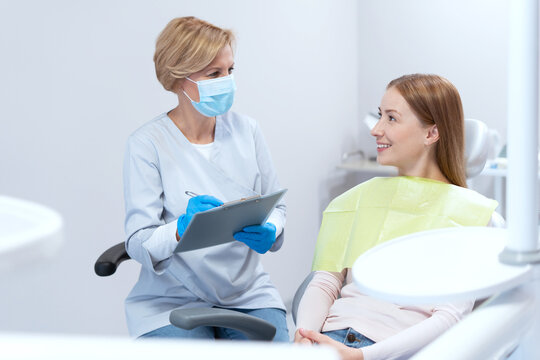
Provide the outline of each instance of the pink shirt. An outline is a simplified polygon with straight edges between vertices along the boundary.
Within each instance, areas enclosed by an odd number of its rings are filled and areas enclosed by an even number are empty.
[[[453,304],[426,306],[402,306],[373,298],[365,295],[360,292],[352,281],[351,272],[346,269],[341,273],[316,272],[305,293],[299,305],[297,327],[315,330],[320,332],[352,328],[377,343],[362,349],[365,360],[384,359],[397,359],[411,356],[421,348],[458,322],[463,316],[471,311],[474,304],[473,301],[457,304]]]

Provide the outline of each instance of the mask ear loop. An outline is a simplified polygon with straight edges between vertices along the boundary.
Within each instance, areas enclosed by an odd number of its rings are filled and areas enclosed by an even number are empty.
[[[194,103],[198,103],[196,102],[190,98],[190,96],[184,91],[186,90],[182,90],[184,95],[192,102]],[[197,89],[198,89],[198,85],[196,81],[194,81],[188,77],[184,78],[186,79],[197,85]]]

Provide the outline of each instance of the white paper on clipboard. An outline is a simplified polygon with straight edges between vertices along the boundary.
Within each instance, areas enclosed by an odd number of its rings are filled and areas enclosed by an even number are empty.
[[[263,224],[268,218],[287,190],[283,189],[270,194],[232,201],[221,206],[202,212],[196,213],[191,220],[174,251],[175,252],[184,252],[222,244],[234,241],[233,234],[240,231],[246,226]]]

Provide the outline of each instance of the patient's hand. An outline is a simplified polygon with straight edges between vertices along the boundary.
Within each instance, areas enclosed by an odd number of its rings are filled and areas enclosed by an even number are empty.
[[[314,344],[313,343],[310,339],[306,338],[300,334],[299,330],[297,330],[295,334],[294,341],[294,343],[310,345]]]
[[[332,346],[337,350],[342,360],[364,360],[363,353],[361,349],[350,348],[343,344],[334,340],[327,336],[311,330],[300,329],[296,332],[301,336],[310,340],[315,343]],[[296,334],[295,336],[295,343],[296,341]]]

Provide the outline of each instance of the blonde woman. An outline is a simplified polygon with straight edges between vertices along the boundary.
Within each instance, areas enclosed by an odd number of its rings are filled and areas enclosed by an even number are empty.
[[[137,129],[128,139],[124,165],[124,175],[126,248],[129,255],[142,264],[139,280],[125,301],[128,326],[131,335],[137,337],[166,337],[212,339],[216,338],[245,339],[244,335],[233,329],[201,327],[188,331],[171,326],[167,317],[174,308],[217,307],[232,309],[267,320],[277,327],[275,341],[288,341],[284,304],[260,262],[259,255],[269,251],[277,251],[282,246],[286,211],[285,205],[281,202],[264,225],[248,227],[235,235],[235,242],[179,254],[172,253],[194,214],[220,205],[224,202],[254,195],[271,193],[280,189],[269,151],[259,127],[253,119],[230,111],[236,88],[234,78],[233,33],[194,17],[175,18],[166,26],[157,39],[154,59],[157,78],[165,89],[177,95],[178,105]],[[186,191],[201,194],[192,198],[186,195]]]
[[[376,140],[379,164],[397,166],[399,176],[392,178],[376,178],[359,185],[334,199],[325,211],[319,235],[313,267],[316,272],[299,305],[295,342],[310,344],[314,342],[334,346],[344,359],[401,359],[409,357],[457,322],[473,308],[473,301],[453,304],[437,304],[429,306],[404,306],[375,299],[361,293],[352,281],[350,268],[357,257],[370,248],[390,239],[418,231],[453,226],[484,226],[498,218],[493,216],[496,202],[466,188],[464,149],[464,117],[459,93],[448,80],[436,75],[413,74],[401,77],[390,82],[380,104],[378,122],[371,132]],[[399,268],[388,268],[388,272],[399,272]]]

